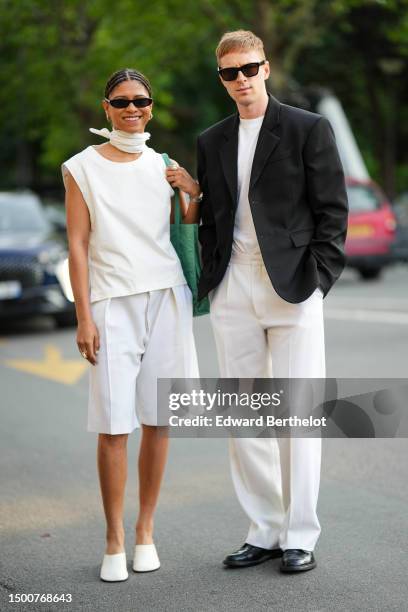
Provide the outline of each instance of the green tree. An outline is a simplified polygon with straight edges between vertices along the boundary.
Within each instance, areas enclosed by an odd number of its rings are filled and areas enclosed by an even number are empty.
[[[1,0],[0,46],[3,81],[0,97],[4,120],[0,128],[2,140],[7,143],[0,154],[2,165],[2,185],[27,185],[41,191],[54,187],[61,188],[59,166],[62,160],[96,140],[87,128],[104,126],[105,117],[100,106],[105,81],[114,70],[128,65],[142,70],[152,81],[155,103],[154,119],[151,125],[152,145],[158,150],[166,150],[193,171],[196,133],[235,109],[217,78],[214,50],[222,32],[238,28],[251,29],[263,38],[272,70],[269,86],[273,93],[287,101],[311,84],[330,87],[343,103],[373,173],[392,193],[395,170],[402,181],[407,169],[406,151],[396,136],[405,135],[406,92],[401,78],[406,75],[407,0],[200,0],[192,4],[176,0],[118,0],[113,3],[106,0],[47,2],[40,0]],[[400,61],[400,77],[391,75],[393,63]]]

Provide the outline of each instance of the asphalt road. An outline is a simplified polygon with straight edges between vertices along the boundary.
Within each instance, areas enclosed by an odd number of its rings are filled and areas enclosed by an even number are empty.
[[[226,440],[172,440],[170,457],[156,521],[156,541],[162,564],[160,571],[141,575],[131,572],[133,529],[137,508],[136,470],[138,433],[129,438],[129,467],[125,516],[129,581],[110,584],[99,581],[99,571],[104,549],[104,522],[95,462],[96,435],[86,432],[87,366],[77,354],[74,330],[56,331],[48,319],[0,329],[1,449],[0,496],[0,610],[141,611],[224,611],[241,610],[314,611],[406,611],[408,598],[407,564],[408,524],[408,440],[325,440],[319,510],[323,531],[316,550],[317,569],[298,576],[280,574],[276,560],[245,570],[224,570],[221,563],[225,554],[237,548],[245,538],[247,522],[235,499],[230,479]],[[408,266],[391,268],[380,282],[362,283],[347,271],[325,301],[326,335],[328,376],[408,378]],[[216,376],[218,372],[208,316],[194,321],[202,376]],[[20,593],[72,594],[72,603],[10,604],[10,596]]]

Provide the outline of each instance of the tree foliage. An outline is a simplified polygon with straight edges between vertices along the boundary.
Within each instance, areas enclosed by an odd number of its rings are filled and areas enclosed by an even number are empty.
[[[95,140],[87,128],[103,126],[105,117],[100,104],[106,80],[115,69],[134,66],[147,75],[152,82],[155,102],[154,119],[149,129],[152,133],[152,147],[166,151],[194,170],[195,138],[198,132],[234,110],[217,77],[214,49],[223,31],[241,28],[254,30],[264,41],[272,72],[269,88],[283,100],[289,90],[314,84],[330,87],[341,99],[372,171],[392,191],[392,177],[396,167],[401,189],[408,178],[406,140],[406,106],[408,15],[407,0],[198,0],[194,3],[177,0],[115,0],[66,1],[20,0],[0,0],[0,41],[2,85],[0,95],[3,121],[0,128],[3,145],[1,154],[3,186],[26,185],[41,191],[60,186],[59,167],[61,161]]]

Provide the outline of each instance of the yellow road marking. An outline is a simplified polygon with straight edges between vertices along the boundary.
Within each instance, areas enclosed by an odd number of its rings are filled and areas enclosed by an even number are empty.
[[[9,367],[65,384],[72,384],[76,383],[88,367],[89,363],[85,359],[71,360],[63,359],[60,349],[53,345],[49,344],[45,346],[45,357],[41,360],[33,360],[11,359],[5,360],[3,363]]]

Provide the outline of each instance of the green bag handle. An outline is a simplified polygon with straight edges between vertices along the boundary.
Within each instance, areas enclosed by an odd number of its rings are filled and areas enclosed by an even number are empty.
[[[174,192],[175,190],[175,215],[174,217],[175,225],[180,225],[181,223],[181,210],[179,193],[179,189],[175,187]],[[172,164],[169,157],[167,153],[163,153],[161,154],[164,160],[167,167],[172,165]]]

